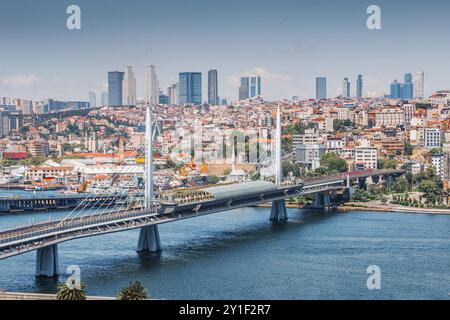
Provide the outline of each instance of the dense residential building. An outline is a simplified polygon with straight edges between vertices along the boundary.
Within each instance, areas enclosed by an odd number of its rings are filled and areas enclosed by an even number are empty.
[[[108,72],[108,96],[109,106],[121,106],[123,103],[123,85],[124,73],[122,72],[114,71],[112,72]]]
[[[218,88],[218,71],[216,70],[209,70],[208,73],[208,104],[213,105],[218,105],[219,103]]]
[[[326,152],[326,147],[322,144],[297,144],[294,148],[294,161],[300,164],[304,165],[311,170],[316,169],[320,167],[320,161],[323,156]]]
[[[444,171],[444,159],[445,155],[443,154],[436,154],[432,155],[431,165],[435,168],[436,175],[439,176],[443,182],[445,178]]]
[[[377,169],[378,161],[378,156],[377,149],[374,147],[362,146],[357,146],[359,147],[355,147],[355,160],[354,158],[355,169]]]
[[[405,122],[405,113],[401,108],[395,107],[387,107],[376,111],[375,117],[375,126],[378,127],[393,127],[404,126]]]
[[[48,156],[49,154],[49,146],[48,142],[42,141],[31,141],[28,145],[28,152],[31,156],[36,157],[41,157]]]
[[[297,135],[293,135],[293,146],[294,150],[297,145],[302,145],[309,144],[307,145],[313,144],[317,144],[319,140],[319,135],[315,130],[311,129],[310,130],[306,130],[304,134]]]
[[[346,144],[345,137],[328,136],[326,139],[326,146],[328,154],[330,152],[332,152],[341,155],[343,155],[343,150]]]
[[[438,128],[419,128],[419,145],[426,148],[431,149],[441,147],[443,138],[442,130]]]
[[[179,103],[182,105],[187,104],[202,105],[202,73],[198,72],[184,72],[179,74]]]
[[[405,141],[403,138],[397,137],[385,137],[380,140],[381,151],[385,152],[388,154],[394,154],[403,152],[403,151],[405,147]]]

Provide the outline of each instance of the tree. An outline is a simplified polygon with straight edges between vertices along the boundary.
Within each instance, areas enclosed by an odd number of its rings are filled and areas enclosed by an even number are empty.
[[[1,163],[2,166],[5,167],[10,167],[15,165],[15,161],[10,159],[3,159]]]
[[[348,170],[348,166],[346,161],[340,157],[335,153],[328,153],[324,155],[320,161],[321,167],[327,168],[326,169],[328,174],[329,173],[338,173],[347,172]]]
[[[352,196],[352,200],[358,202],[366,202],[370,200],[369,197],[368,193],[362,189],[356,189],[353,195]]]
[[[132,283],[127,287],[123,288],[118,294],[118,296],[117,296],[119,300],[144,300],[149,299],[149,295],[148,291],[143,285],[143,284],[138,281]]]
[[[442,201],[442,184],[440,181],[432,180],[425,180],[421,182],[420,183],[417,189],[424,194],[425,200],[426,198],[426,203],[429,204],[433,205],[437,203],[441,203]]]
[[[224,170],[223,171],[222,175],[224,176],[228,176],[232,171],[232,169],[230,168],[228,168]]]
[[[86,300],[87,295],[85,289],[85,285],[81,283],[80,287],[75,286],[69,287],[66,283],[62,283],[58,285],[57,290],[58,290],[57,295],[57,300]]]
[[[216,183],[220,182],[221,179],[219,177],[215,176],[212,176],[208,178],[208,183],[211,184],[218,184]]]
[[[353,123],[349,120],[341,120],[335,119],[333,122],[333,127],[336,132],[345,129],[345,127],[349,127],[353,126]]]
[[[41,157],[34,157],[26,159],[24,159],[20,161],[20,164],[26,166],[38,166],[43,164],[47,159],[47,157],[43,156],[39,156]]]
[[[434,148],[429,151],[429,154],[432,155],[438,155],[442,153],[443,151],[441,147],[437,147],[439,148]]]
[[[392,185],[392,191],[395,193],[403,193],[409,191],[409,189],[410,185],[405,177],[401,177],[397,179],[396,180]]]
[[[379,169],[396,169],[397,165],[397,161],[394,159],[391,160],[387,159],[382,159],[384,160],[379,160],[378,165]]]
[[[405,156],[406,155],[411,156],[413,153],[414,148],[410,143],[406,143],[404,149]]]

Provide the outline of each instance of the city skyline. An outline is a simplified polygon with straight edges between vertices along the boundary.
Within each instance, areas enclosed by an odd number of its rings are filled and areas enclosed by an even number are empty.
[[[352,80],[358,74],[365,74],[365,93],[380,95],[389,93],[389,85],[399,72],[426,70],[425,96],[437,90],[450,88],[446,74],[450,71],[444,63],[448,45],[444,41],[436,42],[450,26],[443,14],[446,10],[432,10],[437,6],[408,3],[409,10],[405,12],[401,4],[379,1],[382,12],[382,30],[368,30],[366,24],[368,4],[350,0],[336,4],[323,1],[285,1],[281,4],[258,2],[258,8],[248,17],[236,10],[240,3],[232,0],[225,5],[217,2],[195,1],[184,7],[176,0],[169,13],[161,1],[153,1],[151,5],[161,14],[152,13],[151,19],[144,19],[142,15],[150,5],[139,1],[112,1],[106,6],[101,2],[77,1],[83,13],[82,30],[70,31],[65,26],[67,1],[47,1],[34,5],[20,1],[5,4],[1,24],[3,30],[15,30],[0,34],[2,42],[14,47],[26,43],[34,50],[7,50],[1,54],[8,63],[0,69],[0,96],[22,96],[27,99],[40,100],[50,96],[56,99],[86,100],[88,91],[103,92],[107,87],[106,72],[130,65],[135,70],[137,98],[145,98],[145,68],[151,64],[157,66],[161,88],[166,88],[177,81],[178,72],[185,70],[195,70],[207,74],[208,69],[218,69],[221,98],[236,99],[239,79],[243,74],[259,74],[264,80],[264,98],[271,101],[296,96],[305,99],[314,97],[314,78],[319,74],[327,75],[329,96],[337,96],[342,90],[342,78],[349,75]],[[199,14],[199,7],[205,12],[222,11],[225,17],[215,17],[216,24],[203,28],[210,20]],[[389,46],[394,38],[398,46],[408,48],[401,59],[393,59]],[[181,23],[170,24],[162,18],[168,13],[174,22],[187,15],[192,16],[192,23],[182,30]],[[201,52],[194,49],[213,38],[228,45],[221,49],[205,47]],[[242,26],[255,35],[255,41],[249,42],[247,38],[234,36]],[[334,15],[326,14],[320,25],[311,29],[310,22],[324,14],[323,6]],[[352,44],[339,40],[343,31],[353,38]],[[195,35],[195,40],[190,43],[182,39],[185,32]],[[450,6],[446,1],[430,1],[444,8]],[[244,52],[234,49],[243,45],[251,49]],[[203,92],[207,92],[207,82],[203,79]],[[123,16],[130,17],[125,25],[121,21]],[[331,54],[328,48],[331,43],[336,48]],[[425,22],[419,26],[411,22],[419,20]],[[251,0],[245,7],[255,7]],[[254,19],[256,23],[248,24],[249,19]],[[301,19],[290,19],[295,15]],[[438,50],[427,50],[431,46]],[[24,19],[15,19],[20,15]],[[417,39],[421,40],[417,47]]]

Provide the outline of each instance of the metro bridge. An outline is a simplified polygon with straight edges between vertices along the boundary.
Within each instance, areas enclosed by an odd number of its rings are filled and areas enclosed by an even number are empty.
[[[137,250],[141,252],[157,252],[161,250],[161,243],[157,224],[166,223],[271,202],[272,206],[270,216],[271,221],[282,221],[287,219],[285,199],[303,195],[316,194],[316,206],[325,208],[331,206],[330,194],[338,190],[349,188],[352,181],[374,177],[391,177],[403,174],[404,170],[373,170],[332,175],[314,178],[303,181],[294,179],[282,180],[281,155],[281,136],[280,109],[277,115],[275,183],[267,181],[257,181],[200,188],[171,190],[154,195],[151,142],[152,138],[152,126],[150,108],[147,106],[146,135],[146,150],[145,197],[132,195],[126,198],[127,206],[109,208],[111,203],[92,212],[92,208],[80,207],[62,219],[32,223],[32,224],[0,231],[0,260],[36,250],[36,277],[55,277],[59,274],[58,244],[66,241],[140,228]]]

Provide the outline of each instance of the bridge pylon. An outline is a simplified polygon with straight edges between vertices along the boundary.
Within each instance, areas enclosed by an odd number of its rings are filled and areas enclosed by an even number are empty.
[[[281,121],[281,112],[280,107],[278,104],[276,119],[275,149],[275,179],[277,187],[280,187],[283,179],[282,174],[282,142]]]
[[[58,277],[59,273],[59,265],[58,252],[58,248],[56,244],[38,249],[36,252],[36,271],[35,275],[39,278],[53,278]]]
[[[275,145],[275,161],[274,165],[275,171],[275,181],[277,188],[281,187],[283,175],[282,164],[282,146],[281,117],[281,110],[279,104],[277,108],[276,122]],[[287,212],[285,203],[284,199],[280,199],[282,200],[273,201],[270,216],[270,220],[275,221],[283,221],[287,220]]]
[[[152,152],[153,134],[153,128],[151,114],[151,109],[149,104],[146,105],[146,121],[145,144],[145,168],[144,172],[145,178],[145,207],[146,211],[151,211],[153,208],[154,193],[153,178],[153,157]],[[157,252],[161,251],[161,246],[158,227],[157,224],[140,228],[140,233],[137,248],[137,252]]]

